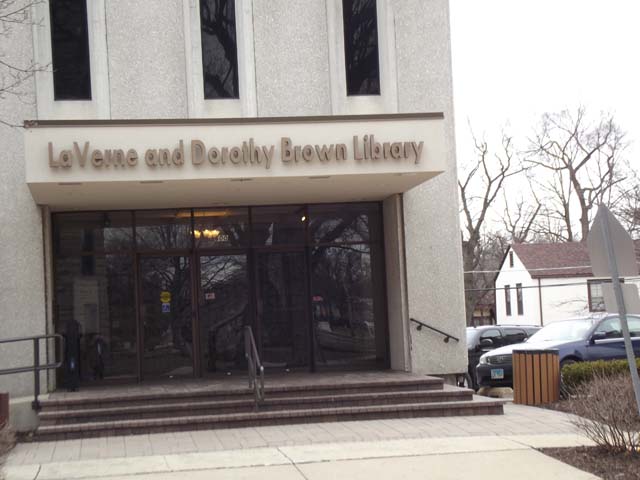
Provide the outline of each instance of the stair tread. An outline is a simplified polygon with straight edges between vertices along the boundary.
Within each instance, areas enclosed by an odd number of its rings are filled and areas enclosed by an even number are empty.
[[[59,425],[41,426],[37,429],[36,434],[47,434],[83,431],[132,429],[158,426],[169,426],[195,424],[218,423],[222,424],[237,421],[249,421],[253,420],[308,417],[315,417],[327,415],[341,415],[382,412],[400,412],[432,410],[446,408],[455,410],[467,408],[475,408],[501,406],[506,402],[500,400],[475,398],[471,400],[448,402],[414,403],[326,408],[304,409],[258,412],[233,413],[214,415],[202,415],[173,418],[158,418],[129,420],[107,421]]]
[[[115,403],[150,400],[155,400],[160,396],[167,398],[211,397],[222,396],[253,396],[253,391],[247,387],[231,387],[226,389],[204,389],[156,393],[116,394],[109,394],[101,396],[84,396],[80,393],[71,398],[55,398],[42,399],[40,403],[43,408],[51,407],[107,403]],[[370,388],[382,388],[389,389],[402,386],[435,386],[442,387],[444,383],[442,379],[435,377],[421,377],[419,378],[389,379],[382,381],[367,380],[360,382],[352,382],[344,385],[328,384],[316,384],[310,383],[299,385],[265,385],[265,394],[275,394],[291,392],[319,391]]]
[[[38,413],[42,420],[82,417],[94,415],[123,415],[137,413],[146,413],[161,410],[179,410],[217,408],[252,407],[255,403],[253,398],[242,399],[160,403],[148,405],[138,405],[96,408],[78,408],[66,410],[55,410]],[[294,403],[305,403],[328,402],[332,403],[365,400],[377,400],[395,398],[410,398],[415,397],[432,398],[456,396],[465,397],[473,393],[469,390],[459,389],[445,389],[439,390],[390,391],[323,395],[294,396],[286,397],[266,398],[265,403],[269,406],[282,405]]]

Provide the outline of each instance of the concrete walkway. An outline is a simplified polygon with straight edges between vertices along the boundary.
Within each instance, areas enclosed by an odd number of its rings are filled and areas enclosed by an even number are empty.
[[[535,448],[586,445],[590,443],[578,434],[566,414],[530,407],[506,405],[504,416],[396,419],[173,433],[19,444],[7,459],[4,471],[7,480],[51,480],[92,478],[125,479],[179,479],[187,472],[191,480],[210,478],[223,479],[319,479],[329,478],[370,479],[374,478],[439,479],[475,478],[508,479],[588,479],[597,478],[539,453]]]

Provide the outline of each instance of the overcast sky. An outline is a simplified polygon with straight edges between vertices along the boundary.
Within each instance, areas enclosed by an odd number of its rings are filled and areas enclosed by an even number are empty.
[[[611,111],[634,144],[629,152],[631,164],[640,170],[640,25],[640,0],[450,0],[452,33],[454,92],[458,159],[461,164],[470,153],[469,120],[478,135],[485,133],[487,140],[492,140],[504,125],[509,125],[516,135],[525,135],[541,114],[582,104],[595,113],[601,110]]]

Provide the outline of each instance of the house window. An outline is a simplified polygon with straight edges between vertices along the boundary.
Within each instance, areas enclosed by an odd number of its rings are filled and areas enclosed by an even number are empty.
[[[514,266],[514,257],[513,252],[509,252],[509,264],[510,268],[513,268]]]
[[[606,311],[606,307],[604,301],[604,297],[602,285],[605,283],[611,283],[611,280],[588,280],[587,287],[588,285],[588,296],[589,312],[602,312]],[[620,278],[620,283],[624,283],[624,279]]]
[[[86,0],[50,0],[51,37],[54,96],[54,100],[92,100],[87,16],[87,7]]]
[[[589,280],[588,283],[588,290],[589,312],[605,312],[604,297],[602,287],[602,282]]]
[[[205,99],[235,99],[239,98],[238,60],[236,35],[235,0],[200,0],[200,17],[204,95]]]
[[[506,285],[504,286],[505,298],[506,314],[507,316],[511,316],[512,315],[511,304],[510,285]]]
[[[344,43],[346,75],[347,95],[380,95],[379,59],[378,44],[378,34],[376,6],[376,0],[343,0]]]
[[[517,314],[519,315],[523,315],[523,293],[522,284],[518,283],[516,285],[517,307]]]

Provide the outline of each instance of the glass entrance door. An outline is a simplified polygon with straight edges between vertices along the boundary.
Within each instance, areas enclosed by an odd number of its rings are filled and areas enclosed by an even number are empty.
[[[193,374],[192,294],[191,285],[191,264],[189,256],[141,256],[139,262],[140,317],[142,324],[142,378],[188,376]]]
[[[251,314],[247,273],[247,256],[243,254],[227,254],[223,255],[203,255],[199,257],[200,277],[199,293],[198,297],[200,333],[200,354],[202,371],[205,375],[244,369],[246,364],[244,357],[244,334],[243,327],[248,324]]]
[[[286,369],[309,366],[310,357],[309,344],[309,320],[307,315],[306,294],[306,279],[305,256],[303,251],[257,251],[256,256],[256,281],[257,319],[262,360],[266,367]]]

